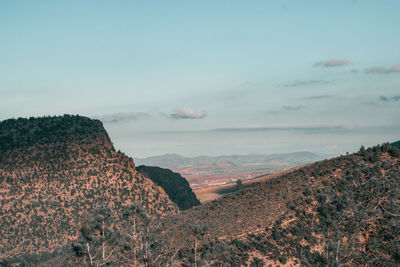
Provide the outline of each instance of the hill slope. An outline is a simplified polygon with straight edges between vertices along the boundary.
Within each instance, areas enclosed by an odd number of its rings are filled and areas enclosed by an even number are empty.
[[[36,253],[50,251],[63,245],[76,238],[80,226],[89,210],[102,206],[110,206],[116,211],[133,204],[139,204],[150,216],[161,216],[176,213],[178,209],[163,190],[147,177],[136,172],[133,160],[122,153],[116,152],[100,121],[78,116],[66,115],[62,117],[51,117],[0,121],[0,258],[23,253]]]
[[[173,202],[175,202],[181,210],[185,210],[190,208],[194,206],[200,205],[199,201],[196,197],[189,185],[186,179],[183,178],[180,174],[172,172],[171,170],[158,167],[146,166],[140,166],[135,169],[139,172],[143,174],[151,179],[155,183],[163,188]]]
[[[263,266],[262,262],[275,265],[288,263],[309,266],[336,266],[340,264],[357,265],[373,265],[396,266],[400,263],[400,150],[387,144],[349,155],[318,162],[264,182],[257,183],[222,198],[170,217],[166,219],[166,232],[172,234],[178,229],[183,232],[183,243],[187,242],[184,238],[192,235],[191,240],[199,240],[197,259],[205,263],[226,263],[233,266],[253,262],[254,266]],[[183,264],[192,264],[194,259],[193,241],[189,241],[179,255]],[[195,236],[192,225],[196,225],[198,229],[204,229],[202,236]]]

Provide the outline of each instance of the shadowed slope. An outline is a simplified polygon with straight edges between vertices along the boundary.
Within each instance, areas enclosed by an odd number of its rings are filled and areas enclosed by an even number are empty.
[[[163,188],[173,202],[175,202],[181,210],[185,210],[190,208],[194,206],[200,205],[199,201],[196,197],[186,179],[182,177],[179,173],[172,172],[171,170],[158,167],[146,166],[140,166],[135,169],[140,173],[143,173],[145,176],[150,178],[155,183]]]

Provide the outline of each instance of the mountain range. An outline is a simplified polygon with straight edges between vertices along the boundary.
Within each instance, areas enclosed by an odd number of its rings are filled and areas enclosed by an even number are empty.
[[[143,158],[135,158],[135,163],[138,165],[157,166],[165,168],[176,169],[182,169],[198,165],[202,165],[222,162],[226,162],[233,166],[244,167],[253,165],[261,168],[265,165],[269,164],[273,166],[281,164],[302,164],[328,157],[327,155],[318,154],[304,151],[303,152],[299,152],[275,154],[264,155],[260,154],[238,155],[209,156],[186,157],[176,154],[168,154]]]
[[[193,189],[202,189],[234,182],[239,179],[246,180],[254,178],[258,176],[272,173],[298,166],[304,165],[319,160],[327,158],[329,156],[308,152],[299,152],[287,153],[264,155],[260,154],[242,155],[228,155],[212,157],[208,156],[186,157],[175,154],[167,154],[159,156],[155,156],[146,158],[135,158],[135,163],[138,165],[157,166],[174,170],[175,172],[179,173],[187,179]]]
[[[133,159],[115,150],[100,121],[78,116],[66,116],[7,120],[0,123],[0,265],[5,266],[301,266],[399,266],[400,259],[400,148],[395,144],[386,143],[368,148],[361,147],[356,153],[315,162],[260,179],[253,183],[238,184],[235,190],[207,203],[200,205],[185,179],[180,174],[157,167],[135,166]]]

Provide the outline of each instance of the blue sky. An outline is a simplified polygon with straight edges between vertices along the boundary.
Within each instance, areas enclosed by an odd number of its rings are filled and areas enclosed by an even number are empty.
[[[333,154],[355,151],[361,144],[368,145],[400,139],[400,66],[399,1],[157,1],[0,1],[0,121],[7,118],[66,114],[80,114],[102,120],[117,148],[133,156],[141,157],[166,153],[178,153],[190,156],[203,154],[210,155],[260,153],[264,154],[305,150]]]

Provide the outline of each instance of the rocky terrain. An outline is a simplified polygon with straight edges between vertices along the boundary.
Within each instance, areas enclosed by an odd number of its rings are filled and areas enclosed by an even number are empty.
[[[67,244],[77,238],[80,226],[83,222],[87,212],[98,207],[110,207],[117,211],[134,204],[139,205],[151,216],[163,216],[176,213],[178,208],[161,187],[142,174],[137,172],[132,159],[115,150],[101,122],[83,117],[65,115],[67,116],[23,119],[11,119],[0,122],[0,258],[24,254],[48,252]]]

